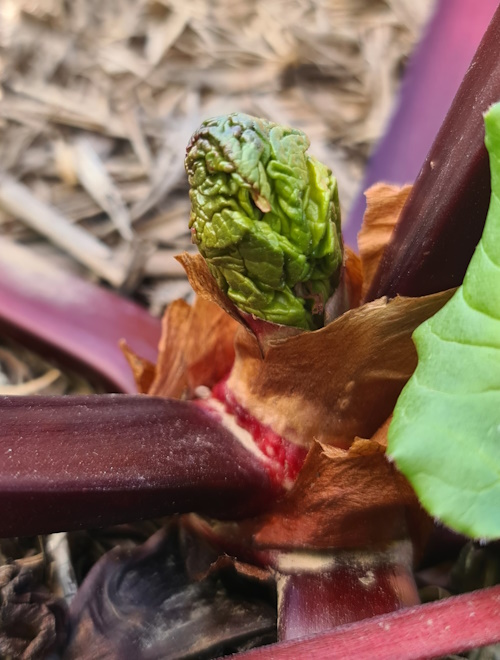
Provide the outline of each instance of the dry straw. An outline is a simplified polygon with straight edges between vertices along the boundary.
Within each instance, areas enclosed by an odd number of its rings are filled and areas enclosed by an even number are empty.
[[[189,209],[183,161],[186,142],[201,120],[213,115],[239,110],[304,129],[312,140],[312,153],[331,166],[339,180],[342,207],[347,209],[356,190],[366,158],[388,118],[404,64],[432,8],[433,0],[246,0],[29,0],[2,0],[0,10],[0,232],[28,244],[49,259],[58,259],[70,270],[102,279],[112,286],[134,292],[158,314],[171,299],[188,295],[189,287],[172,255],[190,247],[187,223]]]

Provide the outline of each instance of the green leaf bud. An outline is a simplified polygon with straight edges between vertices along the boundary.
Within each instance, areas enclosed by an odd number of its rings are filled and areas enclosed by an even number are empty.
[[[342,245],[340,229],[340,213],[336,180],[326,166],[307,154],[310,141],[302,131],[280,126],[268,121],[238,113],[206,120],[192,137],[187,149],[186,165],[190,186],[191,211],[190,222],[192,237],[221,288],[240,309],[271,322],[309,329],[321,326],[324,305],[337,286],[342,262]]]

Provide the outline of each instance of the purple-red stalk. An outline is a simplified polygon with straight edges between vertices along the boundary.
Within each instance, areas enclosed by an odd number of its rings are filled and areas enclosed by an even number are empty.
[[[300,552],[281,553],[276,557],[278,594],[278,639],[284,641],[299,638],[350,623],[418,604],[420,602],[412,571],[412,549],[410,541],[400,541],[383,550],[371,549],[363,551],[334,551],[326,553]]]
[[[471,257],[482,233],[490,199],[490,184],[488,156],[484,143],[484,125],[483,114],[492,103],[500,100],[500,7],[495,13],[427,157],[397,223],[366,298],[372,300],[385,295],[392,297],[396,295],[420,296],[451,288],[460,285]]]
[[[142,519],[194,511],[217,518],[236,519],[266,511],[279,492],[267,469],[226,429],[213,418],[189,402],[137,395],[91,395],[66,397],[0,397],[0,416],[3,424],[0,439],[0,492],[4,505],[0,522],[0,537],[20,536],[102,526]]]
[[[301,657],[310,660],[332,660],[350,658],[358,660],[386,660],[391,657],[400,660],[421,660],[453,654],[500,642],[500,586],[470,593],[376,617],[356,623],[339,627],[332,631],[303,639],[263,647],[238,655],[238,660],[294,660]]]
[[[425,30],[424,36],[411,56],[403,79],[397,105],[384,136],[380,141],[371,157],[358,195],[343,229],[344,241],[354,249],[357,244],[356,237],[360,228],[366,206],[364,191],[379,181],[402,185],[414,181],[435,138],[485,31],[498,5],[498,0],[452,0],[440,0]]]
[[[108,391],[130,393],[137,391],[131,370],[119,346],[120,339],[125,338],[130,347],[144,358],[156,363],[158,341],[160,337],[160,321],[138,305],[104,288],[83,280],[14,243],[0,238],[0,333],[20,341],[24,345],[76,369],[81,373],[103,384]]]

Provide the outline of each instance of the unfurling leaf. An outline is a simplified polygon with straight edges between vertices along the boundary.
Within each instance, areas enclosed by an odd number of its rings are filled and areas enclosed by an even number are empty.
[[[467,271],[463,284],[445,307],[418,328],[414,335],[419,358],[418,366],[398,401],[389,433],[389,453],[414,487],[422,503],[430,513],[452,528],[476,538],[492,539],[500,537],[500,176],[500,104],[495,104],[485,116],[487,148],[489,152],[492,184],[492,197],[484,231]]]
[[[342,258],[339,205],[336,180],[328,168],[307,154],[309,140],[302,131],[284,127],[240,113],[207,120],[193,136],[187,149],[186,166],[189,178],[192,209],[190,223],[193,238],[220,287],[240,309],[270,322],[309,329],[316,327],[327,300],[337,285]]]

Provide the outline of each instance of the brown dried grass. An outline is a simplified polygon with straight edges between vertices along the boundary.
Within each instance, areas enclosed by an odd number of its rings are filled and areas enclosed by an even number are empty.
[[[70,0],[3,0],[0,11],[0,232],[26,243],[48,258],[60,260],[67,268],[139,295],[157,315],[174,298],[188,296],[189,287],[172,255],[190,247],[187,225],[189,205],[182,159],[189,136],[204,118],[238,110],[304,129],[311,139],[311,151],[332,168],[338,178],[343,209],[347,209],[357,188],[365,161],[388,118],[403,66],[432,7],[433,0],[259,0]]]

